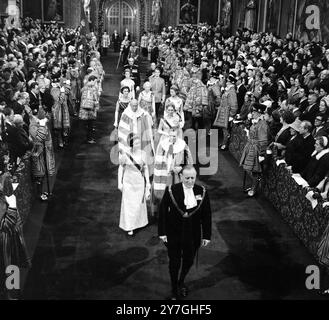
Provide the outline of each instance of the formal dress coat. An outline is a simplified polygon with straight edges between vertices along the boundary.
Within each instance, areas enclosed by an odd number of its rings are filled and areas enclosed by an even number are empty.
[[[37,114],[38,110],[39,110],[40,102],[39,95],[35,95],[35,94],[31,92],[29,93],[30,101],[29,105],[32,110],[33,114]]]
[[[312,125],[314,125],[314,123],[316,116],[319,111],[319,107],[318,104],[314,104],[312,105],[307,107],[305,111],[301,114],[300,119],[302,121],[307,121],[311,122]]]
[[[120,47],[121,40],[119,34],[117,34],[113,33],[112,36],[112,42],[114,51],[117,52],[119,51]]]
[[[328,136],[328,132],[326,127],[325,126],[321,126],[319,127],[314,129],[312,133],[312,135],[314,138],[314,139],[318,137],[324,136]]]
[[[307,181],[310,187],[316,187],[326,175],[328,173],[329,169],[329,151],[328,149],[324,149],[324,150],[317,154],[314,152],[310,160],[305,169],[302,173],[302,177]]]
[[[237,113],[239,114],[243,105],[244,105],[245,101],[244,101],[246,93],[247,93],[247,88],[243,85],[245,84],[240,84],[237,88],[237,92],[238,108]]]
[[[16,162],[17,158],[18,157],[23,155],[26,147],[24,144],[19,133],[18,128],[14,125],[6,121],[5,126],[5,130],[2,134],[2,138],[5,143],[7,143],[8,148],[10,156],[11,162]]]
[[[158,232],[159,236],[167,236],[168,246],[175,245],[179,246],[188,245],[195,249],[200,247],[202,239],[211,240],[211,229],[212,227],[210,202],[208,194],[204,187],[197,185],[194,186],[193,191],[197,201],[197,207],[187,210],[184,201],[185,197],[182,183],[171,186],[171,195],[168,186],[166,189],[160,205],[158,228]]]
[[[123,34],[123,38],[121,39],[125,39],[127,37],[128,40],[131,41],[131,33],[129,32],[124,32]]]
[[[314,150],[314,138],[310,135],[305,138],[298,134],[297,136],[292,137],[290,141],[287,143],[285,155],[285,160],[288,166],[292,166],[292,173],[302,173],[309,161]]]
[[[315,148],[315,141],[312,135],[308,135],[307,137],[303,137],[302,142],[302,150],[301,154],[302,154],[301,162],[302,162],[300,165],[301,171],[303,171],[307,165],[310,160]]]
[[[309,105],[307,97],[303,98],[298,102],[298,107],[301,113],[302,113],[307,109]]]

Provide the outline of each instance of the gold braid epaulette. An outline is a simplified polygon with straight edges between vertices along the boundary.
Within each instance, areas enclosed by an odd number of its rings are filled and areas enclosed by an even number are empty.
[[[200,208],[203,203],[205,198],[206,190],[204,186],[201,186],[203,190],[203,192],[202,199],[200,203],[197,207],[196,209],[189,213],[187,212],[182,212],[184,211],[180,209],[176,201],[176,200],[173,195],[171,186],[169,186],[168,189],[171,199],[176,208],[182,216],[184,218],[188,218],[195,214]]]

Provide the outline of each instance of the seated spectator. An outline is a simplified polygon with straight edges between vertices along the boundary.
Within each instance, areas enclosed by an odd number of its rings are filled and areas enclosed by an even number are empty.
[[[314,193],[313,198],[316,199],[321,199],[324,201],[328,201],[329,197],[329,172],[328,172],[323,180],[317,185],[315,189],[313,189]],[[311,187],[310,189],[312,190]]]
[[[291,168],[292,173],[297,173],[301,172],[301,167],[300,169],[302,154],[302,137],[300,134],[300,120],[296,120],[295,122],[290,125],[290,130],[291,138],[289,142],[287,143],[285,155],[285,160],[288,166],[288,168]]]
[[[328,117],[329,113],[328,100],[324,98],[323,97],[320,101],[319,106],[319,114],[324,115]]]
[[[290,132],[292,136],[286,147],[285,160],[288,166],[290,166],[293,173],[301,173],[305,168],[310,159],[312,154],[314,150],[314,140],[310,132],[312,125],[308,122],[301,122],[297,119],[294,123],[290,125]]]
[[[299,90],[299,96],[298,107],[301,114],[306,110],[309,105],[308,101],[308,97],[309,93],[308,87],[304,86],[301,86]]]
[[[248,115],[251,111],[251,99],[252,93],[248,91],[244,97],[244,102],[241,108],[240,112],[237,116],[237,120],[241,120],[243,121],[247,120]]]
[[[301,173],[302,177],[306,180],[310,187],[316,187],[326,175],[329,170],[329,159],[328,138],[326,137],[317,137],[315,143],[315,150],[311,158],[304,171]]]
[[[327,136],[328,134],[327,128],[325,126],[326,122],[328,118],[327,115],[322,114],[318,113],[315,119],[314,127],[315,127],[312,133],[312,136],[315,138],[322,136]]]
[[[299,119],[302,121],[307,121],[311,122],[312,125],[314,125],[314,121],[316,116],[319,111],[319,107],[317,103],[318,96],[314,93],[310,93],[308,97],[308,101],[309,105],[305,110],[300,116]]]
[[[18,130],[18,138],[20,142],[21,148],[17,151],[17,156],[21,158],[22,157],[27,153],[25,152],[32,150],[33,144],[31,139],[29,138],[28,133],[29,129],[24,121],[22,116],[15,114],[14,117],[13,122]]]
[[[273,110],[273,108],[267,108],[267,109],[265,112],[265,120],[267,121],[269,128],[269,142],[273,142],[275,139],[275,138],[282,127],[282,123],[280,121],[281,116],[279,111],[277,110]]]

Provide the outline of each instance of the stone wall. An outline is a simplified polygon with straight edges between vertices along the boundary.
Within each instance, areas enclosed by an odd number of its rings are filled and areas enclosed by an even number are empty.
[[[79,26],[81,21],[81,0],[64,0],[64,19],[66,27],[75,28]]]

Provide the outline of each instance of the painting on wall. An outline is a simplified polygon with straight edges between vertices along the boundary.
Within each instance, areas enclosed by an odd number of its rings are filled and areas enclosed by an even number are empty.
[[[222,30],[223,34],[227,36],[230,35],[230,34],[232,30],[232,22],[233,14],[232,1],[230,0],[221,0],[221,5],[220,22],[222,26]]]
[[[64,0],[42,0],[42,18],[43,22],[48,23],[54,21],[61,23],[64,23]]]
[[[178,1],[179,7],[179,19],[178,24],[182,25],[185,24],[197,24],[199,20],[199,9],[200,9],[199,5],[199,0],[180,0]]]

